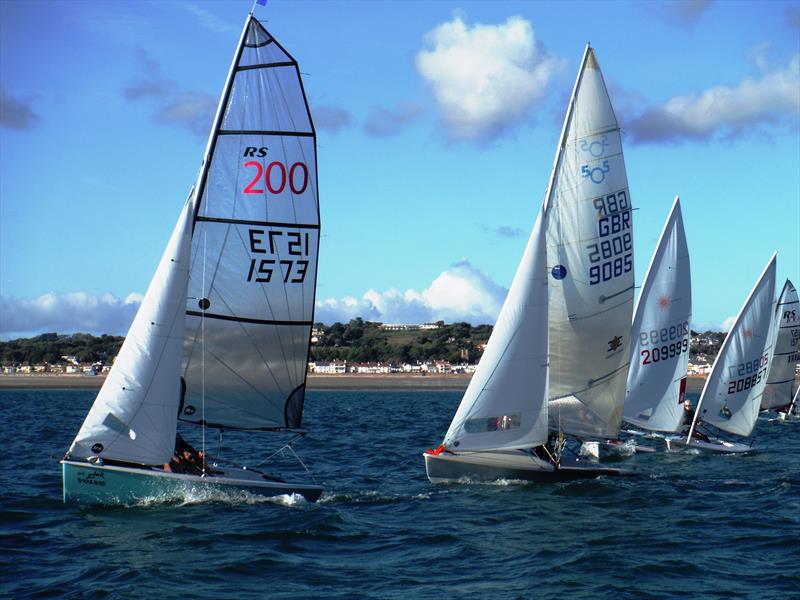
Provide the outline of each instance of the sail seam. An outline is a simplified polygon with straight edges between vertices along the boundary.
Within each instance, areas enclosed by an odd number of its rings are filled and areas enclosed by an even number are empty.
[[[268,130],[219,130],[218,135],[258,135],[281,136],[310,137],[314,137],[315,133],[311,132],[290,131]]]
[[[240,66],[236,68],[236,72],[258,69],[264,68],[279,67],[294,66],[296,63],[288,61],[284,61],[282,62],[268,63],[256,64],[252,65]]]
[[[191,310],[187,310],[185,314],[192,316],[197,316],[203,318],[207,318],[247,323],[270,325],[300,325],[309,326],[313,324],[312,321],[284,320],[268,320],[217,314]]]
[[[268,226],[294,228],[305,229],[320,229],[320,224],[293,223],[270,221],[248,220],[236,219],[220,217],[212,217],[198,216],[196,221],[218,223]]]

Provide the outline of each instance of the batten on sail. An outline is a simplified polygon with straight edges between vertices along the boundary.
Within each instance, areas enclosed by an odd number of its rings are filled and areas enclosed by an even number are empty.
[[[774,347],[773,330],[774,325],[776,254],[774,254],[765,268],[742,308],[721,347],[700,397],[689,437],[690,439],[698,419],[730,433],[741,436],[749,436],[755,424]]]
[[[632,328],[633,350],[627,385],[628,389],[624,407],[624,420],[648,430],[676,432],[681,424],[689,354],[691,311],[691,286],[690,263],[679,199],[676,197],[647,271],[637,303]]]
[[[204,167],[198,183],[199,195],[193,232],[183,371],[187,386],[181,419],[226,428],[257,429],[297,428],[301,426],[308,352],[313,315],[320,228],[317,183],[316,138],[296,60],[251,16],[239,46],[223,96]]]
[[[587,47],[568,111],[545,204],[545,213],[549,278],[550,429],[582,437],[616,437],[621,422],[630,350],[630,331],[634,285],[631,205],[619,128],[593,48]]]
[[[68,452],[68,456],[78,459],[96,456],[131,463],[159,465],[169,461],[174,451],[177,409],[179,400],[180,372],[184,325],[184,310],[187,286],[191,222],[193,205],[191,194],[183,209],[155,273],[113,366]]]
[[[465,393],[444,440],[445,447],[461,450],[483,450],[527,448],[543,444],[547,439],[547,280],[543,225],[541,212],[534,226],[521,261],[483,356]]]
[[[777,303],[775,318],[775,349],[766,386],[761,401],[761,408],[768,409],[783,407],[792,402],[792,390],[795,379],[796,366],[800,360],[800,305],[797,292],[792,283],[787,279]]]

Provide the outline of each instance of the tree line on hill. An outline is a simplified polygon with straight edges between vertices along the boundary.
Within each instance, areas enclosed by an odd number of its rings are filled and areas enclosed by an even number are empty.
[[[335,323],[331,325],[314,324],[314,341],[311,347],[310,360],[317,362],[339,360],[353,362],[411,363],[443,360],[452,363],[477,363],[492,331],[492,325],[473,326],[464,322],[449,324],[439,321],[436,329],[421,329],[394,331],[383,328],[381,323],[356,318],[347,323]],[[32,337],[0,342],[0,365],[62,364],[68,362],[62,357],[70,356],[85,364],[99,362],[110,364],[119,351],[125,337],[107,335],[95,336],[85,333],[68,334],[47,333]],[[696,359],[699,354],[711,363],[725,337],[725,333],[711,332],[700,333],[692,331],[693,340],[690,351],[690,359]]]

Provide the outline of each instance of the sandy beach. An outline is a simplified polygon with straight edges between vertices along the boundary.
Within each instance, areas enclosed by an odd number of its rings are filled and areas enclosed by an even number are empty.
[[[411,390],[426,391],[449,390],[465,390],[471,378],[471,375],[410,375],[402,374],[380,375],[349,374],[345,375],[324,375],[308,374],[308,389],[313,390]],[[16,374],[12,375],[0,375],[0,389],[99,389],[105,380],[105,376],[42,374]],[[699,393],[706,378],[698,376],[690,376],[688,380],[687,391]]]

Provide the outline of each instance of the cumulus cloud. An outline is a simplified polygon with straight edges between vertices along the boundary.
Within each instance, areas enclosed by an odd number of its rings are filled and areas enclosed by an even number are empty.
[[[160,109],[152,116],[155,123],[173,125],[187,129],[194,134],[202,137],[208,135],[217,106],[217,98],[207,93],[188,91],[181,94],[165,106]]]
[[[381,292],[370,289],[361,298],[347,297],[340,299],[328,299],[317,301],[315,320],[325,323],[344,322],[356,317],[388,323],[420,323],[441,320],[449,322],[465,321],[475,324],[494,323],[507,293],[506,289],[498,285],[485,273],[477,269],[466,260],[462,260],[443,272],[423,291],[409,289],[404,292],[393,289]]]
[[[652,2],[644,5],[664,21],[672,25],[681,26],[691,25],[697,22],[702,16],[712,5],[712,0],[671,0],[667,1]]]
[[[422,107],[412,102],[404,102],[393,108],[377,106],[373,106],[368,116],[364,129],[368,134],[374,137],[388,137],[401,133],[406,126],[416,120],[422,115],[423,111]]]
[[[124,335],[127,331],[143,298],[140,294],[131,294],[122,300],[109,293],[98,295],[83,292],[65,293],[51,292],[35,298],[14,298],[0,295],[0,337],[4,339],[33,336],[45,332],[72,333],[79,332]]]
[[[502,226],[494,227],[484,226],[484,231],[496,235],[500,237],[509,238],[516,238],[524,235],[525,231],[521,228],[508,226]]]
[[[508,18],[505,23],[497,25],[476,24],[469,26],[458,15],[450,21],[442,24],[424,36],[426,47],[416,55],[416,69],[431,87],[440,109],[442,119],[450,136],[455,139],[494,138],[526,119],[541,99],[554,73],[562,67],[562,61],[548,55],[537,42],[530,22],[518,16]]]
[[[352,123],[352,116],[347,110],[336,107],[324,105],[318,105],[313,110],[313,118],[316,128],[334,133],[337,133],[342,130],[350,127]]]
[[[123,97],[129,100],[137,100],[149,97],[165,97],[169,95],[175,87],[174,82],[164,78],[161,74],[160,65],[153,59],[148,54],[144,49],[138,48],[136,52],[136,59],[145,75],[127,85],[122,90]]]
[[[642,143],[679,142],[686,140],[709,140],[717,136],[731,138],[739,137],[753,130],[781,126],[796,129],[800,110],[800,55],[794,55],[786,67],[764,72],[757,79],[749,77],[734,86],[716,86],[695,94],[674,97],[661,105],[646,107],[640,114],[624,125],[624,129],[633,135],[633,142]],[[763,58],[758,61],[764,66]]]
[[[7,91],[3,85],[0,85],[0,125],[5,128],[19,130],[27,130],[32,128],[39,119],[38,115],[33,112],[29,101],[13,98]]]

